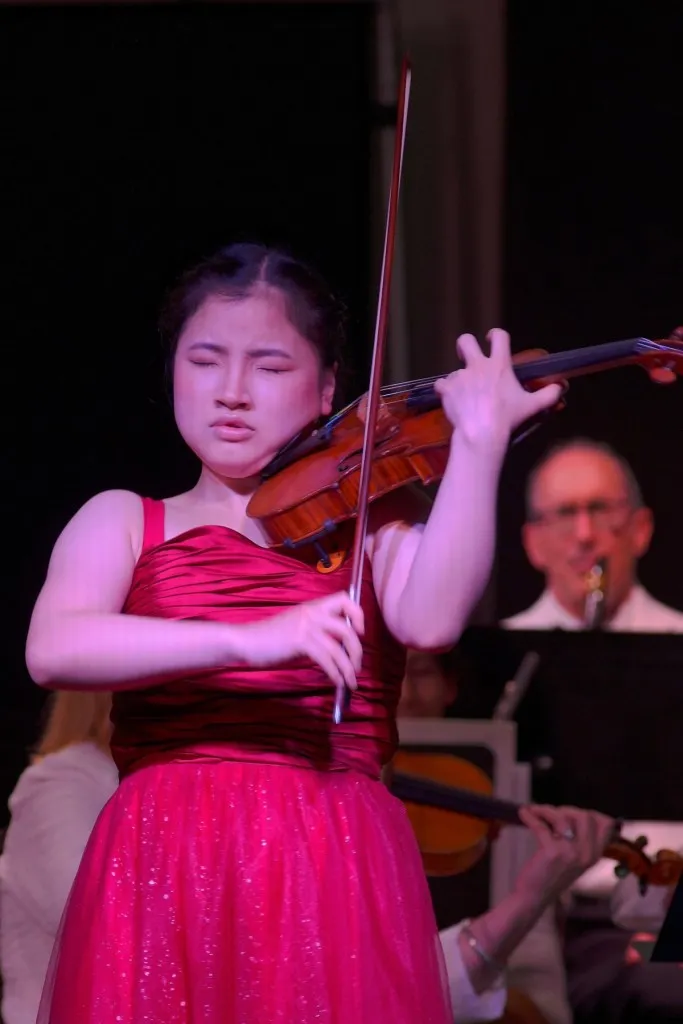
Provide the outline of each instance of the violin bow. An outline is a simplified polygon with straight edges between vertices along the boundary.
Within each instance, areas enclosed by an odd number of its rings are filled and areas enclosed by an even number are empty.
[[[365,412],[364,436],[360,470],[359,490],[355,526],[351,581],[348,593],[355,604],[360,606],[364,557],[367,532],[369,505],[369,492],[378,413],[381,397],[381,384],[384,366],[391,279],[393,266],[398,206],[402,174],[412,69],[408,56],[403,57],[399,88],[392,174],[387,212],[370,379]],[[337,685],[333,722],[340,724],[350,695],[348,689],[343,681]]]

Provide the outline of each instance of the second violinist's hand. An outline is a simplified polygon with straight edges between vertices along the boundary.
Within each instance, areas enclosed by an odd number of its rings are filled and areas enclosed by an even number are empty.
[[[536,852],[523,867],[516,881],[516,891],[526,893],[544,905],[557,898],[602,857],[613,833],[615,825],[614,819],[597,812],[568,807],[558,807],[534,805],[520,809],[520,819],[534,834],[538,844]],[[568,839],[563,836],[567,830],[574,838]]]
[[[336,686],[344,684],[354,691],[357,687],[356,673],[361,667],[362,648],[359,638],[364,632],[364,619],[362,609],[354,603],[347,592],[342,591],[325,598],[304,603],[264,620],[239,627],[238,653],[247,664],[257,667],[273,666],[300,657],[307,657],[320,666]]]
[[[509,334],[501,329],[492,329],[487,336],[490,342],[490,355],[486,357],[473,334],[464,334],[459,337],[457,343],[458,354],[465,364],[464,368],[436,381],[434,386],[441,399],[444,411],[455,430],[465,441],[477,446],[505,448],[513,431],[526,420],[555,405],[560,399],[562,390],[560,384],[551,384],[534,392],[525,390],[515,376],[511,359]]]

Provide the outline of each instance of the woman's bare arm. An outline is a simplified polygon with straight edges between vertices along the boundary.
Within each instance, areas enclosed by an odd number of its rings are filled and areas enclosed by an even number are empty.
[[[26,647],[26,660],[30,675],[38,685],[55,688],[92,688],[124,689],[148,685],[156,678],[178,677],[188,672],[219,667],[240,661],[239,628],[219,623],[176,621],[126,615],[121,612],[132,581],[142,528],[142,508],[139,496],[125,491],[108,491],[95,496],[76,513],[56,542],[45,581],[33,611]]]

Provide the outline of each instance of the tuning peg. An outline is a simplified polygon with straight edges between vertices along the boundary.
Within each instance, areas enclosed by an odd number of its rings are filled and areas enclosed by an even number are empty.
[[[642,851],[647,845],[648,841],[647,837],[643,836],[639,836],[635,841],[634,844],[638,849]]]

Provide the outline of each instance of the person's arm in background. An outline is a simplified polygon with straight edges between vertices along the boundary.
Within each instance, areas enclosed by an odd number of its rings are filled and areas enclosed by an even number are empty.
[[[470,922],[462,922],[440,933],[449,980],[453,1013],[458,1024],[495,1020],[502,1015],[507,996],[506,973],[510,960],[548,912],[552,910],[559,897],[586,868],[597,860],[604,850],[614,826],[613,820],[597,813],[564,808],[534,807],[521,811],[524,822],[535,833],[539,848],[521,870],[512,892],[489,911]],[[559,1009],[552,1014],[554,1024],[570,1019]],[[561,958],[558,966],[553,963],[552,977],[563,976]],[[573,841],[562,837],[569,831],[575,835]],[[547,952],[547,943],[543,943],[542,953]]]
[[[88,756],[87,743],[49,755],[26,771],[15,792],[11,820],[5,839],[3,870],[13,894],[47,933],[56,936],[61,917],[90,835],[103,806],[116,788],[116,776],[113,764],[108,772],[104,756],[95,751],[93,759]],[[101,777],[92,767],[102,757]],[[78,760],[83,760],[87,763],[82,768]]]
[[[477,1024],[481,1022],[496,1021],[502,1016],[507,998],[504,970],[490,972],[489,985],[485,988],[479,988],[482,981],[480,975],[481,963],[476,954],[464,940],[469,930],[468,923],[463,921],[439,932],[447,973],[452,1010],[455,1021],[459,1024]],[[473,982],[478,983],[476,990]]]

